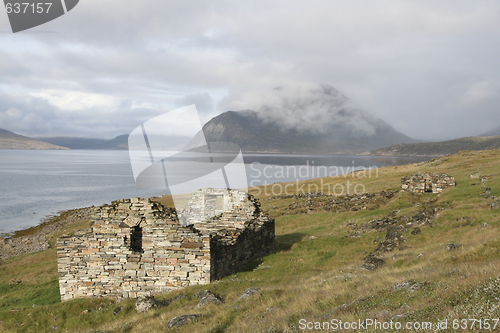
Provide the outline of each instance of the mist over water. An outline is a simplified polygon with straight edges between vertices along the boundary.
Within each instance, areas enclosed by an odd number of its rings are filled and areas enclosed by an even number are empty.
[[[48,215],[55,214],[59,211],[109,203],[114,200],[135,197],[148,197],[169,194],[159,190],[146,190],[136,186],[130,164],[128,151],[99,151],[71,150],[67,151],[35,150],[0,150],[0,233],[7,233],[37,225]],[[277,154],[245,154],[244,158],[249,186],[261,185],[329,176],[323,172],[350,172],[354,169],[396,165],[421,161],[428,158],[403,158],[338,155],[299,155]]]

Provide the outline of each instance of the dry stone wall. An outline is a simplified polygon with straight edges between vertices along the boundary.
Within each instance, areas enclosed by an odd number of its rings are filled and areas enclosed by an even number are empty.
[[[418,194],[426,192],[440,193],[446,188],[452,186],[456,186],[456,182],[455,177],[442,173],[421,173],[417,174],[414,174],[410,176],[402,177],[401,182],[401,189],[407,191]]]
[[[75,298],[91,297],[133,298],[153,295],[192,285],[205,284],[242,269],[252,260],[259,258],[273,251],[274,247],[274,221],[261,212],[259,203],[252,197],[235,190],[221,191],[223,196],[231,194],[239,197],[240,201],[234,201],[218,214],[205,221],[197,221],[191,220],[190,224],[181,224],[175,211],[149,199],[139,198],[115,201],[97,208],[93,217],[93,226],[89,229],[81,230],[73,235],[65,235],[58,240],[58,263],[60,294],[63,301]],[[195,192],[192,197],[205,198],[216,195],[211,188]],[[200,201],[192,200],[191,205],[198,205]]]

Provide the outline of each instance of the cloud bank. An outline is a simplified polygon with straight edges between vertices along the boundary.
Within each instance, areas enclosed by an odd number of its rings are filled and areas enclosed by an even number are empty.
[[[289,84],[262,91],[253,91],[243,94],[232,101],[228,98],[223,102],[227,109],[248,109],[257,111],[260,118],[266,122],[276,124],[284,130],[294,129],[300,132],[317,133],[325,134],[339,127],[351,130],[355,134],[367,136],[375,134],[374,117],[358,108],[345,96],[333,87],[325,84]]]
[[[25,32],[12,35],[6,13],[0,11],[0,127],[27,135],[70,135],[106,137],[127,133],[142,123],[169,110],[195,102],[206,120],[229,109],[230,103],[246,100],[248,105],[239,104],[240,109],[250,109],[256,104],[269,105],[268,116],[271,121],[280,107],[285,110],[286,126],[300,127],[303,119],[320,115],[296,116],[297,107],[280,101],[283,95],[289,102],[295,88],[324,82],[346,95],[360,108],[386,121],[405,134],[417,138],[448,138],[478,134],[500,125],[500,65],[500,2],[492,0],[465,1],[457,0],[432,1],[356,0],[345,2],[316,0],[310,1],[264,1],[240,2],[216,0],[203,2],[154,0],[130,2],[109,0],[81,2],[67,15]],[[307,88],[298,88],[303,95],[298,102],[323,108],[341,122],[343,117],[333,109],[334,98],[317,92],[320,100],[313,102],[307,96]],[[260,93],[275,87],[284,87],[276,96]],[[368,132],[370,128],[361,123],[358,130]],[[254,103],[250,95],[255,95],[259,103]]]

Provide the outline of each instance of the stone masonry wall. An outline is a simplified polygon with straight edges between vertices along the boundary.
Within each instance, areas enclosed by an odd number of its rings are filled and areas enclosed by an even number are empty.
[[[148,199],[134,198],[127,200],[121,200],[96,208],[91,228],[80,231],[73,236],[65,235],[58,240],[58,263],[60,294],[63,301],[74,298],[87,297],[133,298],[153,295],[192,285],[205,284],[242,269],[249,261],[266,255],[274,249],[274,220],[270,219],[260,211],[259,204],[250,196],[246,196],[244,200],[231,206],[231,210],[215,216],[207,221],[188,225],[181,225],[174,209],[170,209]]]
[[[195,223],[194,227],[204,233],[212,235],[210,244],[211,262],[211,277],[216,280],[235,272],[243,270],[250,261],[260,258],[274,251],[275,226],[274,220],[270,220],[268,216],[262,213],[260,209],[260,203],[249,197],[242,197],[240,192],[232,190],[229,193],[233,200],[229,210],[202,223]]]
[[[442,173],[421,173],[408,176],[402,177],[401,182],[401,186],[402,190],[408,191],[414,193],[420,194],[425,192],[440,193],[446,188],[452,186],[456,186],[456,182],[455,177]]]

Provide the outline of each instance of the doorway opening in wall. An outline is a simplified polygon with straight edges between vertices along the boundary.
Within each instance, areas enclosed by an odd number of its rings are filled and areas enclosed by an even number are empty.
[[[141,252],[143,251],[142,246],[142,229],[140,226],[136,226],[131,228],[130,245],[130,249],[134,252]]]

